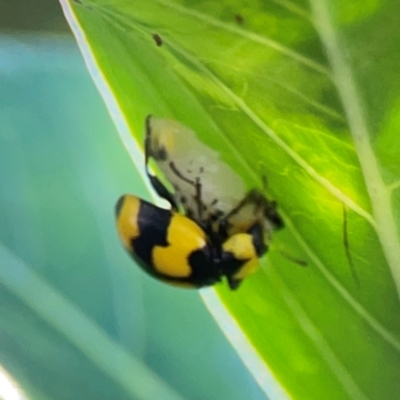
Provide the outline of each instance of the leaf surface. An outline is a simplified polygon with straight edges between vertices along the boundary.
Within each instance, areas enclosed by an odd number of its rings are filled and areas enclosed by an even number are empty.
[[[400,114],[399,81],[400,53],[396,50],[400,34],[396,26],[400,6],[394,0],[361,2],[327,1],[294,2],[280,1],[175,1],[79,0],[62,3],[92,73],[121,130],[123,139],[140,169],[144,158],[136,148],[142,146],[144,117],[149,114],[176,119],[197,132],[202,141],[219,151],[223,160],[244,177],[248,187],[262,187],[263,177],[267,179],[267,195],[278,201],[287,229],[275,235],[273,247],[262,262],[262,271],[247,280],[235,294],[222,285],[216,288],[219,299],[236,322],[226,325],[212,294],[205,293],[210,307],[264,389],[273,397],[321,399],[328,393],[330,399],[367,399],[400,397],[400,328],[399,291],[400,285],[399,206],[399,137],[396,133]],[[235,323],[257,355],[258,363],[251,361],[231,332]],[[290,257],[307,262],[308,268],[300,268]],[[267,376],[272,377],[278,389],[272,389]]]

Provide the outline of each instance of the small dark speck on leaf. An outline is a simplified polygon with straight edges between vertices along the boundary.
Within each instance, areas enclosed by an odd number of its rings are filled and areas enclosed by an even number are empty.
[[[157,34],[153,34],[152,37],[153,38],[155,42],[158,47],[162,46],[163,42],[161,36]]]
[[[238,14],[235,15],[235,20],[237,24],[242,25],[244,23],[244,19],[242,15]]]

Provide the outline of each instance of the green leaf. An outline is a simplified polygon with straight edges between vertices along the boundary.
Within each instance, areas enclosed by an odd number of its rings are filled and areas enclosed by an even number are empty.
[[[400,67],[398,16],[400,7],[396,1],[288,1],[184,1],[62,0],[62,5],[92,73],[120,128],[125,145],[134,152],[133,157],[139,169],[144,159],[135,146],[142,147],[144,118],[148,114],[174,118],[197,132],[202,141],[219,150],[223,159],[244,178],[249,187],[261,186],[263,177],[267,178],[269,196],[277,200],[287,228],[274,236],[274,246],[262,263],[262,271],[247,280],[238,292],[232,293],[222,285],[216,288],[218,301],[212,291],[203,292],[210,308],[261,385],[274,398],[322,399],[367,399],[396,398],[400,396],[400,331],[399,148],[400,97],[398,71]],[[309,264],[305,269],[283,256],[282,252]]]

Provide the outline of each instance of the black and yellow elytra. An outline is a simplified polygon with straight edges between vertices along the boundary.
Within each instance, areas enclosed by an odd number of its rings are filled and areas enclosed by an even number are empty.
[[[200,287],[213,285],[225,276],[231,288],[236,289],[242,280],[257,269],[258,259],[268,250],[263,243],[261,235],[256,226],[252,232],[233,235],[223,242],[212,242],[205,231],[195,222],[183,215],[171,210],[160,208],[135,196],[125,195],[120,198],[116,206],[117,228],[121,239],[125,247],[130,254],[146,272],[158,279],[174,285],[185,287]]]

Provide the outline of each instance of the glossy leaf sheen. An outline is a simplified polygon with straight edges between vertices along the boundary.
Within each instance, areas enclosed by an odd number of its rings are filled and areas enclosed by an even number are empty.
[[[222,158],[244,177],[249,187],[260,186],[263,175],[267,178],[269,196],[277,200],[287,225],[285,230],[275,235],[274,245],[259,272],[233,294],[223,284],[216,289],[223,303],[289,396],[300,399],[346,399],[398,398],[400,394],[400,315],[398,291],[400,287],[399,202],[399,136],[400,104],[398,71],[400,67],[398,18],[400,7],[396,1],[283,1],[163,1],[81,0],[63,4],[66,11],[70,6],[84,34],[95,60],[135,137],[141,142],[144,117],[148,114],[173,118],[194,129],[206,144],[221,151]],[[281,256],[279,249],[309,264],[303,268]],[[344,228],[346,223],[350,258],[346,254]]]

